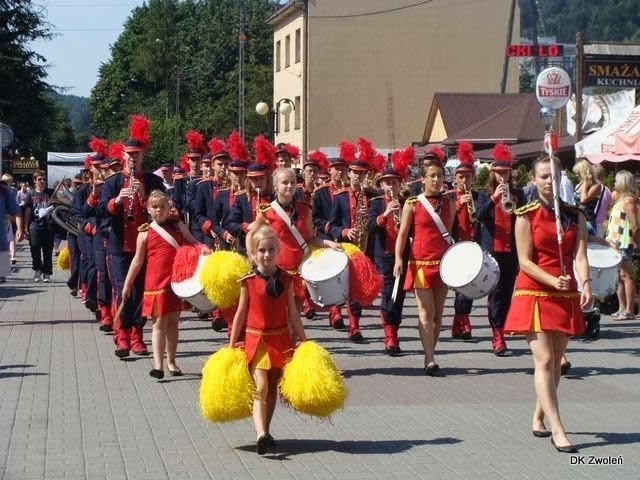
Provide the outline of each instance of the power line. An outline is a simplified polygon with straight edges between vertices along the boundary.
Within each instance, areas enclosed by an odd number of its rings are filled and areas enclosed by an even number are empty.
[[[434,0],[427,0],[409,5],[389,9],[355,14],[339,15],[315,16],[310,16],[309,19],[322,19],[345,18],[349,18],[369,16],[378,15],[395,12],[424,5],[432,2]]]

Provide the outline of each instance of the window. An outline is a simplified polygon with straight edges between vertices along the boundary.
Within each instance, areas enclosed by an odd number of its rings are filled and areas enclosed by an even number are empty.
[[[281,67],[281,42],[277,40],[276,44],[275,53],[275,67],[276,71],[280,71]]]
[[[290,66],[290,35],[285,36],[285,68]]]
[[[294,129],[296,130],[300,130],[300,124],[301,114],[300,110],[301,98],[300,96],[296,96],[294,100]]]
[[[299,63],[301,60],[301,31],[300,29],[296,29],[295,34],[295,42],[294,46],[295,50],[295,63]]]

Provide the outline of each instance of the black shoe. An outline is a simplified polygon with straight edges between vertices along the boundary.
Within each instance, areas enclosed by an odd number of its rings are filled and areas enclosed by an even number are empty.
[[[434,377],[438,377],[439,376],[440,368],[438,364],[434,363],[430,363],[429,365],[425,366],[425,371],[426,375]]]
[[[149,356],[150,354],[150,352],[148,350],[144,349],[142,350],[132,350],[132,353],[139,356]]]
[[[348,336],[350,341],[355,342],[359,342],[363,340],[363,337],[360,331],[359,330],[355,330],[355,331],[349,333]]]
[[[276,442],[274,438],[269,434],[266,434],[269,440],[269,446],[272,447],[276,446]]]
[[[98,308],[98,304],[96,300],[92,299],[87,299],[85,302],[85,306],[93,313],[95,313],[96,312]]]
[[[149,373],[150,376],[157,379],[163,379],[164,377],[164,372],[163,370],[155,369],[151,369]]]
[[[385,348],[385,353],[390,356],[395,356],[401,353],[401,350],[399,346],[390,346]]]
[[[546,438],[551,436],[552,435],[551,431],[547,430],[533,430],[532,433],[534,437],[539,438]]]
[[[337,317],[332,323],[330,320],[330,324],[332,327],[333,328],[337,330],[341,330],[345,328],[345,326],[344,321],[342,317]]]
[[[552,444],[558,452],[563,453],[578,453],[578,449],[574,446],[570,444],[565,446],[556,446],[552,436],[551,441]]]
[[[305,309],[304,314],[305,318],[309,319],[313,319],[315,316],[315,311],[312,309],[310,308],[306,310]]]
[[[103,324],[105,325],[99,325],[99,330],[106,333],[110,333],[113,332],[113,327],[110,325]]]
[[[15,265],[17,264],[17,260],[15,259],[11,259],[11,265]]]
[[[169,370],[170,375],[173,377],[177,377],[184,376],[184,373],[180,370]]]
[[[114,352],[117,357],[121,358],[125,358],[129,356],[130,354],[130,353],[129,349],[116,349],[115,352]]]
[[[227,324],[225,320],[221,317],[217,317],[211,322],[211,326],[214,331],[219,332],[220,332],[226,328],[227,328]]]
[[[270,435],[266,434],[261,436],[260,437],[257,441],[257,443],[256,450],[259,455],[264,455],[267,451],[268,448],[270,444]]]
[[[74,297],[78,297],[77,296],[78,293],[76,289],[71,289],[70,291],[70,295]]]
[[[494,355],[499,357],[503,357],[507,355],[508,350],[505,348],[499,348],[495,350],[494,351]]]
[[[210,312],[206,312],[198,311],[198,319],[203,321],[207,321],[211,319],[211,315]]]
[[[562,376],[566,375],[569,371],[571,367],[571,363],[567,361],[566,363],[561,364],[561,367],[560,372]]]
[[[472,340],[472,336],[471,332],[467,331],[468,332],[464,332],[460,335],[460,339],[467,341]]]

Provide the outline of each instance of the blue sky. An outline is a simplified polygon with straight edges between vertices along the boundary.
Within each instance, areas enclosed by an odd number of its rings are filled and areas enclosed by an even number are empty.
[[[33,49],[45,57],[51,66],[48,70],[47,84],[68,88],[65,93],[87,97],[97,80],[99,66],[111,58],[110,47],[122,32],[124,23],[134,8],[142,4],[144,0],[41,0],[35,2],[36,8],[41,5],[45,10],[43,16],[52,26],[52,30],[56,35],[52,40],[34,42]]]

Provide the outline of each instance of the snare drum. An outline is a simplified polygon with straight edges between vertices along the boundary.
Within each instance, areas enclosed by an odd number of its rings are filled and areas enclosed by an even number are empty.
[[[319,252],[315,252],[301,265],[300,274],[306,285],[313,302],[322,307],[333,305],[338,305],[345,302],[348,296],[349,288],[349,280],[348,257],[344,252],[328,249],[324,249]]]
[[[478,299],[487,295],[496,285],[499,279],[499,266],[493,256],[486,252],[476,242],[464,241],[452,245],[445,253],[440,262],[439,270],[442,281],[452,289],[470,299]]]
[[[196,269],[192,276],[186,280],[179,282],[172,282],[171,286],[175,294],[180,298],[190,303],[193,307],[202,312],[210,312],[216,308],[207,297],[204,292],[204,289],[199,279],[202,268],[207,259],[207,255],[200,255]]]
[[[622,258],[620,253],[609,246],[594,242],[587,243],[587,257],[589,265],[589,273],[591,280],[591,291],[593,297],[603,298],[611,295],[615,293],[617,288],[618,272],[618,268]],[[577,272],[575,272],[578,283],[578,288],[581,292],[583,280],[578,278]]]

